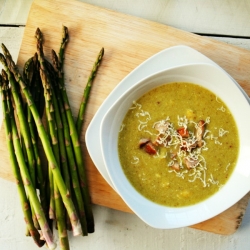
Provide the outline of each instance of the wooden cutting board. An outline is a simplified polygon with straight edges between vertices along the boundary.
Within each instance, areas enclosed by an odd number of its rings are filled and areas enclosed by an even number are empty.
[[[22,67],[25,61],[35,53],[36,49],[34,34],[37,27],[43,32],[45,40],[44,46],[45,54],[49,59],[51,48],[58,52],[61,36],[61,27],[65,24],[69,29],[70,41],[66,51],[65,74],[69,96],[73,113],[77,114],[84,87],[94,61],[101,47],[105,47],[105,55],[93,86],[86,115],[86,120],[81,138],[83,146],[83,152],[87,166],[87,171],[92,200],[92,203],[127,212],[131,212],[130,210],[116,193],[105,181],[99,173],[90,158],[84,144],[84,133],[89,123],[101,104],[115,86],[132,70],[150,56],[166,48],[177,45],[186,45],[194,48],[210,58],[227,71],[244,89],[249,96],[250,92],[250,52],[227,44],[179,30],[168,26],[123,14],[75,1],[61,0],[35,0],[32,5],[25,30],[17,65]],[[194,228],[225,235],[234,233],[241,223],[250,195],[248,194],[236,204],[221,214],[207,221],[191,226]],[[3,127],[0,132],[0,177],[14,181],[9,165],[9,161],[5,141]]]

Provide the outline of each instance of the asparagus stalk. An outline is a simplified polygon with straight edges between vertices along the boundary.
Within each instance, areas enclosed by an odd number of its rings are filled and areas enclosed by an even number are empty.
[[[46,62],[43,54],[42,41],[42,37],[39,31],[36,33],[37,43],[38,57],[40,64],[40,72],[41,78],[44,88],[46,104],[46,112],[48,120],[50,134],[52,139],[52,146],[55,156],[57,162],[60,166],[61,161],[60,156],[60,145],[58,139],[59,135],[60,142],[63,143],[62,125],[58,106],[57,102],[51,82],[51,78],[48,73],[46,66]],[[54,184],[55,210],[57,224],[61,247],[63,249],[69,249],[69,244],[68,240],[66,222],[65,209],[64,209],[60,194],[58,190],[57,184],[55,181]],[[66,185],[69,193],[69,187],[70,183],[67,181]],[[68,175],[67,169],[67,165],[64,170],[66,175]],[[65,165],[62,166],[65,167]]]
[[[55,120],[57,125],[58,139],[59,146],[60,160],[60,164],[62,172],[66,187],[67,187],[70,195],[71,195],[71,181],[68,166],[68,161],[66,156],[66,152],[64,140],[63,125],[60,113],[60,111],[58,103],[57,96],[54,89],[55,85],[54,83],[56,80],[56,72],[55,72],[53,67],[49,62],[45,60],[45,62],[47,70],[52,86],[51,85],[52,95],[52,99],[55,109]],[[66,220],[67,228],[68,230],[72,230],[68,215],[66,213]],[[79,217],[80,221],[81,223],[81,217],[80,219]],[[73,196],[72,199],[74,198]],[[77,205],[76,208],[77,210]]]
[[[28,59],[24,65],[23,74],[23,76],[24,80],[28,83],[26,84],[30,86],[33,78],[34,72],[34,62],[33,57],[32,57]]]
[[[34,100],[35,104],[38,109],[39,113],[41,117],[43,116],[45,104],[45,100],[43,96],[43,86],[41,81],[40,72],[40,66],[37,53],[36,52],[33,58],[34,64],[34,74],[33,78],[34,82],[32,90],[32,95],[34,96]]]
[[[43,88],[44,92],[45,107],[46,121],[48,125],[49,135],[51,136],[48,136],[52,145],[52,151],[54,155],[57,162],[59,168],[59,163],[57,157],[58,159],[59,149],[57,144],[58,140],[57,142],[56,128],[53,123],[53,117],[52,112],[54,111],[53,109],[53,105],[51,105],[51,95],[49,86],[47,86],[46,80],[46,76],[44,70],[39,67],[39,73],[41,80],[41,81],[44,86]],[[55,181],[53,177],[52,168],[54,167],[49,165],[49,170],[48,168],[49,174],[49,180],[50,190],[49,195],[50,199],[49,206],[49,218],[53,220],[54,219],[56,219],[56,215],[55,194],[55,189],[57,189]],[[42,80],[43,77],[43,82]]]
[[[12,91],[13,97],[15,104],[16,109],[18,118],[20,121],[20,130],[24,140],[25,148],[27,152],[28,162],[29,169],[33,185],[35,185],[36,181],[35,180],[35,159],[32,144],[28,123],[24,111],[22,107],[21,100],[17,86],[15,82],[15,80],[12,75],[7,69],[6,72],[8,75],[8,77],[12,87]]]
[[[18,117],[20,121],[20,127],[21,133],[24,139],[25,146],[27,151],[29,169],[33,184],[35,184],[35,169],[34,154],[32,148],[32,144],[30,134],[29,132],[27,120],[22,107],[22,102],[21,98],[19,94],[19,90],[18,86],[14,83],[15,80],[11,74],[8,70],[6,70],[10,83],[13,85],[12,88],[13,97],[14,99]]]
[[[48,128],[50,136],[50,138],[49,136],[52,146],[52,150],[55,156],[55,160],[57,161],[58,164],[57,157],[58,153],[57,140],[55,133],[55,128],[53,125],[53,120],[50,108],[50,101],[47,99],[51,97],[49,96],[51,95],[46,92],[47,87],[45,87],[44,90],[44,95],[46,98],[45,104],[46,116],[46,120],[48,124]],[[52,219],[56,219],[56,214],[55,216],[56,211],[55,202],[55,194],[56,184],[54,179],[53,177],[52,168],[54,167],[49,165],[49,174],[50,194],[50,199],[49,214],[49,218]]]
[[[14,120],[13,118],[11,124],[12,128],[14,141],[14,146],[17,157],[17,160],[21,170],[21,174],[28,192],[29,197],[31,204],[35,211],[37,219],[41,229],[42,235],[44,238],[50,250],[51,249],[55,249],[56,245],[53,240],[53,236],[46,219],[45,215],[41,206],[38,198],[36,194],[36,191],[32,184],[31,179],[27,170],[26,171],[27,167],[23,158],[22,151],[17,130],[15,122],[14,124]]]
[[[24,138],[21,133],[20,144],[21,142],[21,144],[24,157],[26,164],[28,164],[27,155],[27,150],[25,146],[24,139]],[[34,226],[38,229],[39,229],[39,225],[37,220],[35,214],[33,207],[31,207],[32,217],[34,222]],[[3,71],[2,69],[2,73],[3,79],[5,82],[9,81],[7,74],[4,69]],[[21,96],[19,92],[18,95],[19,93],[20,106],[22,106],[21,101]],[[29,232],[26,232],[28,236],[30,236]],[[9,83],[5,83],[7,87],[8,84]],[[15,104],[13,101],[13,106],[15,106]]]
[[[29,171],[31,178],[32,183],[35,187],[36,183],[35,174],[35,159],[33,151],[31,139],[29,131],[29,128],[26,116],[25,117],[24,111],[22,105],[21,96],[19,92],[19,89],[12,74],[7,70],[5,69],[4,73],[7,73],[8,77],[9,80],[12,87],[12,93],[15,105],[18,118],[20,122],[21,140],[24,144],[22,148],[23,151],[25,155],[25,162],[26,160],[26,152],[27,154],[28,161],[27,163],[29,167]],[[31,205],[32,215],[35,225],[39,230],[39,225],[38,225],[36,216],[34,214],[33,208]]]
[[[39,136],[43,145],[48,161],[53,173],[53,176],[55,179],[61,195],[66,208],[67,209],[72,226],[74,235],[78,235],[82,233],[75,207],[69,195],[62,177],[57,163],[55,157],[51,148],[50,142],[43,125],[37,109],[34,103],[33,97],[28,89],[26,84],[20,74],[19,71],[6,47],[2,43],[2,47],[6,58],[6,60],[2,54],[0,54],[0,59],[8,75],[11,71],[12,72],[16,80],[19,84],[26,99],[29,107],[30,108],[35,122],[37,127]]]
[[[51,167],[49,165],[49,170],[48,168],[49,174],[49,190],[50,188],[49,193],[49,218],[53,220],[54,219],[56,218],[55,213],[55,207],[54,190],[54,186],[53,175]]]
[[[66,179],[65,183],[70,191],[70,182],[68,168],[68,163],[65,157],[67,155],[65,147],[64,138],[64,132],[63,127],[67,126],[67,121],[64,116],[61,120],[60,108],[62,110],[63,106],[59,107],[60,98],[55,98],[60,96],[56,88],[56,73],[52,65],[48,61],[40,62],[41,66],[44,65],[47,73],[50,73],[47,82],[47,86],[51,91],[51,96],[54,109],[55,116],[55,120],[57,125],[58,139],[60,152],[61,156],[60,161],[61,159],[61,167],[63,174]],[[87,235],[88,233],[87,231],[86,220],[83,201],[82,202],[81,192],[79,188],[79,182],[77,184],[75,180],[78,180],[78,176],[75,167],[74,155],[72,154],[69,160],[69,162],[71,169],[71,173],[73,185],[73,189],[74,189],[77,201],[77,206],[79,213],[79,217],[82,227],[83,235]],[[69,139],[70,141],[70,136],[68,132]],[[63,118],[63,123],[62,121]]]
[[[60,243],[62,249],[69,249],[69,245],[67,233],[65,215],[64,208],[59,191],[57,185],[54,178],[54,190],[55,212],[55,216],[57,224]],[[56,124],[54,118],[54,108],[52,108],[54,103],[50,100],[46,99],[46,113],[48,121],[49,127],[50,135],[52,139],[52,146],[55,156],[56,160],[58,164],[60,163],[59,150],[57,134],[56,128]],[[42,82],[43,82],[45,86],[44,91],[45,89],[45,96],[48,97],[48,95],[46,91],[50,88],[50,84],[47,77],[45,77],[46,72],[44,67],[43,69],[43,65],[41,62],[41,70]],[[38,59],[42,61],[42,58]],[[50,96],[51,98],[51,93]]]
[[[85,211],[84,203],[81,192],[81,185],[80,187],[78,176],[74,154],[71,141],[69,128],[68,125],[64,125],[64,132],[66,148],[66,151],[69,164],[70,172],[72,180],[72,184],[75,197],[79,216],[82,228],[83,234],[85,237],[88,233],[86,218]],[[59,102],[63,123],[64,124],[67,124],[67,119],[66,116],[63,105],[62,101],[59,96]]]
[[[58,87],[56,76],[54,76],[53,87],[54,85],[55,92],[55,96],[57,96],[57,100],[59,107],[58,109],[60,110],[63,127],[63,132],[66,150],[66,153],[69,165],[70,172],[72,180],[72,184],[75,197],[79,216],[84,236],[85,235],[89,234],[88,233],[85,214],[84,203],[82,198],[81,189],[78,178],[78,174],[77,172],[75,159],[71,141],[69,128],[64,108],[62,100],[60,97],[60,93],[59,86]]]
[[[98,69],[104,54],[104,48],[102,48],[99,53],[95,62],[94,63],[92,70],[89,77],[85,88],[84,91],[80,106],[79,112],[77,117],[76,126],[78,135],[80,136],[82,127],[84,121],[84,117],[87,104],[89,98],[92,85],[94,79],[97,73],[97,71]]]
[[[65,182],[67,188],[68,188],[70,195],[71,193],[71,182],[70,178],[69,171],[68,163],[66,155],[66,150],[64,141],[63,124],[61,117],[59,104],[58,97],[58,92],[57,94],[55,88],[56,86],[55,81],[57,80],[56,77],[56,73],[54,70],[53,66],[47,61],[45,61],[46,67],[47,72],[49,76],[52,94],[52,100],[55,111],[55,119],[57,126],[59,148],[61,168]]]
[[[73,146],[76,162],[79,177],[85,209],[88,230],[89,234],[94,232],[94,220],[88,188],[87,181],[84,164],[83,160],[81,147],[77,131],[70,106],[64,82],[63,65],[65,48],[69,38],[68,33],[68,29],[64,25],[63,29],[63,33],[61,45],[59,53],[60,62],[55,52],[52,53],[53,59],[52,57],[54,67],[58,73],[59,79],[60,88],[61,96],[63,101],[67,119],[70,131],[70,134]]]
[[[30,110],[27,106],[27,118],[30,131],[31,139],[33,147],[36,164],[36,169],[38,186],[40,191],[40,198],[44,211],[48,211],[48,206],[46,196],[46,185],[43,171],[41,163],[41,160],[38,147],[38,139],[37,132],[33,118]],[[33,88],[36,67],[35,62],[36,64],[36,56],[32,57],[25,63],[23,75],[26,80],[28,86],[33,90],[32,94],[36,96],[38,94],[34,94],[39,91],[38,90]],[[34,86],[37,87],[39,86]]]
[[[25,220],[29,235],[33,236],[34,242],[38,245],[36,246],[42,247],[44,244],[46,242],[40,239],[40,235],[38,231],[35,227],[32,218],[31,210],[29,204],[29,202],[27,198],[24,186],[21,176],[18,164],[16,157],[12,139],[11,123],[11,119],[13,119],[13,117],[10,118],[10,112],[11,113],[9,109],[13,108],[12,107],[8,108],[7,99],[9,99],[10,98],[8,92],[8,82],[6,78],[5,81],[5,85],[2,79],[0,74],[0,84],[1,82],[0,88],[2,100],[2,106],[4,121],[6,138],[9,155],[11,165],[17,187],[18,192],[22,209],[24,216],[24,220]]]
[[[19,165],[22,178],[24,184],[28,193],[29,198],[31,205],[34,209],[41,229],[42,235],[44,238],[50,250],[51,249],[55,249],[56,245],[53,240],[53,236],[49,227],[43,210],[41,206],[34,187],[32,183],[30,175],[24,159],[19,137],[14,117],[13,111],[10,109],[10,117],[12,117],[11,121],[10,119],[11,128],[13,135],[13,143],[16,157]],[[9,104],[9,109],[10,107],[11,109],[11,104]]]

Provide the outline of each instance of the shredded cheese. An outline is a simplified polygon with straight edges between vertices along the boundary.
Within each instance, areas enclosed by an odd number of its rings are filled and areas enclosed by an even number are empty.
[[[122,123],[119,131],[120,132],[124,129],[125,125],[123,124]]]
[[[149,112],[145,111],[142,109],[142,105],[134,101],[133,102],[133,106],[129,109],[138,109],[138,112],[135,113],[135,116],[139,118],[138,123],[139,121],[138,129],[139,131],[143,131],[145,127],[146,128],[147,127],[147,123],[151,120],[151,116],[150,116]]]
[[[131,164],[138,164],[139,162],[139,158],[135,156],[133,156],[133,162],[132,160]]]
[[[225,135],[227,133],[229,133],[229,131],[227,131],[222,128],[220,128],[219,131],[219,137],[221,137]]]
[[[216,101],[219,103],[221,103],[218,98],[218,96],[216,96]]]
[[[227,111],[226,110],[224,106],[221,106],[221,107],[216,110],[218,110],[223,112]]]
[[[229,164],[227,165],[225,171],[224,172],[228,171],[229,166],[230,168],[231,163],[227,163]]]
[[[189,131],[188,132],[188,136],[184,138],[178,131],[172,122],[171,123],[169,116],[165,119],[155,122],[152,127],[156,132],[149,131],[148,127],[148,123],[151,119],[149,112],[143,110],[141,105],[133,101],[133,106],[130,108],[135,110],[135,115],[138,119],[138,130],[149,133],[151,136],[155,136],[155,143],[162,147],[170,149],[174,156],[169,158],[167,153],[161,154],[158,152],[152,157],[169,159],[166,165],[169,167],[168,172],[173,173],[179,178],[186,178],[190,182],[200,181],[204,187],[208,187],[211,185],[216,185],[221,186],[218,181],[215,180],[212,174],[207,178],[207,168],[206,161],[202,154],[203,151],[209,150],[206,141],[209,140],[214,141],[215,144],[222,145],[222,143],[218,139],[230,132],[221,128],[215,128],[218,132],[218,136],[216,136],[209,130],[204,127],[206,124],[210,124],[210,117],[207,117],[201,126],[201,124],[189,119],[185,116],[177,116],[177,126]],[[135,155],[131,164],[138,164],[139,160]],[[226,109],[222,106],[217,109],[225,113]],[[187,128],[194,127],[195,132]],[[178,169],[174,169],[175,164],[178,164]],[[227,171],[230,164],[228,164],[225,171]],[[198,143],[200,147],[196,147]]]
[[[208,181],[212,184],[215,185],[219,185],[219,181],[215,181],[213,176],[211,172],[210,177],[209,179],[208,177]]]

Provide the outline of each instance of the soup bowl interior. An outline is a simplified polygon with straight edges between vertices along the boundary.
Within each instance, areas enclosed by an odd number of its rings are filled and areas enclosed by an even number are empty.
[[[125,92],[111,107],[104,116],[100,127],[101,139],[101,145],[104,162],[111,180],[117,192],[134,213],[150,226],[157,228],[166,229],[182,227],[192,225],[208,219],[222,212],[234,204],[244,196],[250,190],[250,128],[250,112],[249,103],[247,97],[228,74],[220,68],[207,64],[190,64],[165,70],[144,79],[136,84]],[[240,145],[239,154],[236,166],[231,176],[225,185],[216,193],[209,198],[196,204],[188,206],[175,208],[157,204],[149,200],[136,191],[127,178],[124,173],[119,160],[118,149],[118,136],[121,125],[126,114],[134,101],[150,90],[163,84],[173,83],[171,82],[187,82],[196,84],[206,88],[217,95],[227,106],[234,117],[238,128]]]

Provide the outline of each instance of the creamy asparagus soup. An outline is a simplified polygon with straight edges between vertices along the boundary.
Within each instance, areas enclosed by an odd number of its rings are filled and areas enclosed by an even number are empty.
[[[202,201],[217,192],[228,180],[236,164],[239,150],[239,141],[237,128],[233,117],[226,105],[214,94],[205,88],[189,83],[172,83],[160,86],[150,91],[134,102],[125,117],[120,129],[118,143],[119,158],[124,172],[128,179],[137,191],[147,198],[154,202],[168,206],[177,207],[190,205]]]

